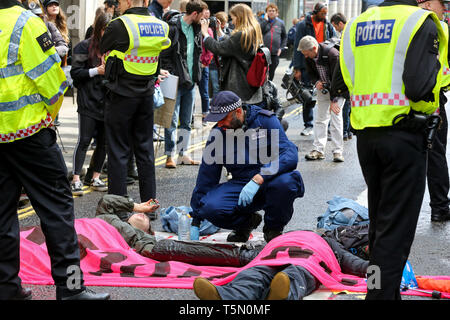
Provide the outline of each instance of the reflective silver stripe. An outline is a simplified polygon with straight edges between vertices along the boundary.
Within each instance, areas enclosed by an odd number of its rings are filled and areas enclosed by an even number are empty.
[[[391,90],[392,93],[402,93],[403,82],[402,77],[404,69],[404,64],[407,51],[409,43],[413,30],[422,16],[429,13],[429,11],[420,9],[415,12],[404,22],[403,27],[398,38],[393,61],[392,75]]]
[[[120,18],[128,25],[128,26],[132,33],[133,37],[134,46],[131,51],[130,54],[130,55],[134,56],[138,56],[138,49],[140,46],[140,40],[138,31],[135,26],[135,25],[131,19],[125,15]]]
[[[4,68],[0,68],[0,79],[8,78],[11,77],[23,74],[24,73],[22,65],[11,65],[13,66],[8,66]]]
[[[0,105],[0,112],[15,111],[19,110],[24,107],[30,105],[36,104],[42,102],[43,100],[40,94],[36,93],[28,96],[23,96],[18,99],[18,100],[6,102],[1,102]]]
[[[48,58],[43,62],[31,70],[26,73],[27,76],[33,80],[34,80],[39,77],[45,73],[56,64],[60,64],[61,60],[58,54],[56,52],[55,54],[48,56]]]
[[[23,11],[16,22],[11,35],[8,51],[8,55],[7,64],[9,66],[14,64],[18,59],[18,55],[20,42],[22,34],[23,29],[27,22],[29,18],[33,16],[32,12],[27,10],[28,11]]]
[[[343,49],[344,59],[346,67],[349,72],[351,79],[352,85],[354,85],[355,75],[355,61],[354,54],[352,49],[350,33],[351,28],[352,24],[356,18],[357,17],[353,17],[347,24],[343,37]]]

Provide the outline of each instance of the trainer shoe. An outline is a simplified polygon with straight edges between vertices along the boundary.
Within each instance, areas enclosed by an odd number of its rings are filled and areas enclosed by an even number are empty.
[[[220,296],[216,287],[210,282],[205,278],[201,277],[197,277],[194,282],[193,285],[194,292],[196,295],[200,300],[222,300]]]
[[[274,277],[271,282],[270,286],[270,290],[266,300],[286,300],[288,297],[290,289],[290,280],[287,274],[283,272],[278,272]]]
[[[333,153],[333,161],[336,162],[344,162],[344,158],[342,154],[340,153]]]
[[[97,191],[104,192],[108,190],[108,188],[105,182],[104,182],[98,178],[96,178],[91,180],[91,186],[93,190]]]
[[[82,196],[83,194],[83,183],[80,181],[74,181],[76,182],[72,182],[71,185],[72,195],[75,196]]]
[[[448,212],[432,212],[431,217],[431,221],[434,222],[439,222],[450,221],[450,211],[446,211]]]
[[[312,134],[313,132],[313,127],[306,127],[301,133],[302,136],[308,136]]]
[[[321,160],[325,159],[325,157],[323,153],[316,150],[314,150],[309,153],[310,154],[305,155],[305,158],[308,160]]]

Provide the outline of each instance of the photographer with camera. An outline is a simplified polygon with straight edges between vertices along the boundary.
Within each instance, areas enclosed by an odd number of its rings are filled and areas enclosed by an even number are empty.
[[[332,46],[328,46],[323,43],[319,44],[315,38],[310,36],[305,36],[300,41],[298,48],[306,58],[306,67],[309,75],[317,90],[317,110],[314,128],[314,137],[313,150],[304,157],[308,160],[322,160],[326,158],[324,154],[327,141],[327,131],[329,121],[330,123],[330,128],[333,157],[333,162],[343,162],[343,130],[342,107],[341,103],[345,100],[330,95],[330,86],[334,70],[339,61],[339,51]]]

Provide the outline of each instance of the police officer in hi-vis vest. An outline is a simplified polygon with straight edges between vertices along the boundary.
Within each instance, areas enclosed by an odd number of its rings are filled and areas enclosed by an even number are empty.
[[[438,118],[431,116],[439,106],[439,93],[441,86],[443,58],[448,44],[437,16],[432,12],[418,8],[415,0],[395,0],[384,2],[377,7],[370,8],[362,14],[347,23],[341,39],[340,65],[335,72],[337,76],[333,78],[333,90],[344,90],[343,81],[349,90],[351,98],[351,123],[357,134],[357,151],[363,175],[368,186],[368,201],[370,222],[369,241],[370,261],[367,299],[400,299],[400,285],[403,271],[413,241],[424,194],[429,136],[432,131],[426,129],[427,124],[434,128]]]
[[[156,197],[156,187],[153,142],[153,96],[155,81],[159,72],[158,60],[161,51],[169,47],[171,43],[168,37],[169,28],[166,23],[150,15],[148,8],[148,0],[119,0],[119,9],[122,16],[110,22],[101,40],[100,51],[105,54],[106,66],[105,73],[107,92],[105,106],[105,127],[107,142],[109,193],[127,197],[127,164],[133,149],[138,171],[141,201],[147,201]]]
[[[0,5],[0,192],[1,196],[0,207],[0,300],[9,299],[31,299],[31,290],[23,288],[19,276],[20,260],[19,256],[20,248],[19,223],[17,212],[17,206],[23,186],[40,221],[51,262],[51,273],[56,286],[56,299],[79,299],[102,300],[109,298],[109,294],[97,294],[85,288],[81,272],[77,285],[69,280],[75,268],[80,266],[80,256],[77,237],[74,227],[74,213],[73,200],[67,174],[67,169],[60,150],[57,144],[55,131],[50,128],[62,104],[64,94],[68,86],[64,73],[60,67],[61,61],[47,32],[47,28],[41,19],[27,10],[16,0],[1,0]]]

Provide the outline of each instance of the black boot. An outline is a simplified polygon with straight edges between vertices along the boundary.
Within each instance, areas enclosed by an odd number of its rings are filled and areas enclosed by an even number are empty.
[[[434,222],[441,222],[450,221],[450,210],[445,211],[447,212],[433,212],[432,210],[431,217],[431,221]]]
[[[16,295],[17,296],[12,297],[11,301],[12,300],[31,300],[32,298],[32,293],[31,289],[25,288],[21,288]]]
[[[263,228],[264,238],[267,243],[268,243],[273,239],[281,235],[282,234],[282,230],[271,230],[264,226]]]
[[[258,227],[262,220],[262,218],[260,214],[256,213],[252,213],[251,216],[250,223],[250,227],[234,230],[228,235],[227,240],[229,242],[247,242],[252,231]]]

